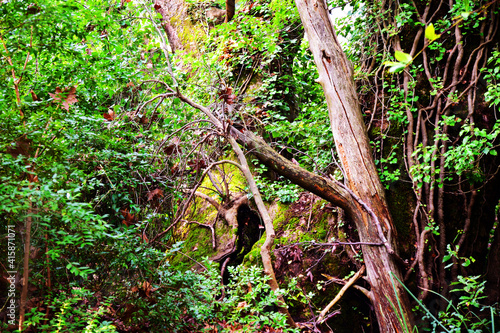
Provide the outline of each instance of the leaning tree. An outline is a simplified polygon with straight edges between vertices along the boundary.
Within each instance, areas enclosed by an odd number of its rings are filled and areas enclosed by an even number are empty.
[[[416,274],[420,300],[426,300],[430,288],[447,295],[449,280],[456,281],[460,275],[485,272],[487,267],[492,268],[498,248],[498,237],[490,244],[491,237],[499,232],[494,223],[498,194],[492,190],[498,181],[495,141],[500,129],[491,105],[499,102],[493,84],[498,78],[494,69],[499,57],[493,50],[498,43],[498,1],[480,3],[431,1],[427,3],[382,1],[357,6],[364,13],[356,19],[358,30],[362,24],[372,30],[355,36],[363,47],[352,55],[358,67],[353,71],[339,44],[324,1],[300,1],[296,3],[312,51],[328,106],[331,128],[344,173],[346,183],[342,184],[308,171],[289,161],[269,147],[264,140],[250,131],[240,131],[232,127],[231,120],[220,116],[224,113],[198,105],[176,90],[178,97],[206,114],[221,135],[230,141],[234,139],[271,169],[304,188],[345,209],[355,224],[362,242],[369,287],[365,292],[372,302],[382,331],[403,331],[411,328],[413,322],[407,298],[398,281],[407,280]],[[408,224],[412,223],[415,249],[411,260],[400,260],[397,249],[397,235],[375,164],[374,155],[388,187],[403,179],[414,194],[408,198],[413,206]],[[371,151],[364,120],[368,123],[378,153]],[[498,270],[489,269],[488,276],[493,291]],[[452,261],[451,271],[447,273],[443,259]],[[453,223],[446,223],[446,213],[452,215]],[[390,65],[390,71],[399,73],[387,73],[383,64]],[[387,159],[397,149],[398,158]],[[357,96],[361,90],[361,106]],[[273,233],[269,228],[270,242]],[[266,241],[268,251],[271,243]],[[472,263],[471,255],[477,259]],[[402,268],[406,269],[403,279]]]
[[[402,281],[402,276],[398,263],[399,258],[395,241],[397,236],[385,199],[384,191],[376,170],[360,108],[350,65],[337,40],[332,23],[329,18],[326,4],[322,1],[307,2],[297,1],[299,11],[319,73],[319,82],[323,87],[328,105],[331,127],[346,179],[345,185],[325,177],[310,172],[286,159],[268,146],[263,139],[249,131],[239,131],[231,125],[231,120],[223,117],[224,112],[217,112],[194,102],[180,92],[178,88],[170,88],[182,101],[203,112],[217,129],[219,135],[226,137],[237,154],[246,173],[245,162],[237,142],[244,146],[265,165],[293,182],[344,209],[356,225],[363,248],[363,253],[370,289],[362,289],[373,304],[381,330],[385,332],[402,331],[411,328],[413,322],[407,297],[397,280]],[[269,256],[274,236],[271,223],[257,193],[251,175],[246,175],[266,226],[266,239],[262,251],[265,271],[272,276],[273,272]],[[273,287],[277,286],[273,278]]]

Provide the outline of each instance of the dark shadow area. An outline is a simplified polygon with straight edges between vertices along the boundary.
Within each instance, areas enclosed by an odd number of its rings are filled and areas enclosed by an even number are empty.
[[[243,204],[238,209],[237,215],[238,227],[238,237],[235,251],[230,255],[229,260],[223,273],[223,281],[226,285],[229,281],[230,275],[227,267],[235,267],[241,264],[246,254],[251,251],[253,246],[260,238],[264,232],[264,229],[260,217],[257,212],[253,210],[247,205]]]

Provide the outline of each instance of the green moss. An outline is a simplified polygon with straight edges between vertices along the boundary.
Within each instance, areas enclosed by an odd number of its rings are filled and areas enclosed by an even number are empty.
[[[231,193],[242,193],[247,186],[246,178],[239,168],[237,166],[227,163],[219,165],[219,167],[222,172],[226,177],[226,181],[228,182],[228,188]],[[212,182],[208,176],[206,176],[198,190],[199,191],[207,195],[214,196],[217,192]],[[212,176],[214,180],[222,190],[224,190],[223,179],[222,174],[215,168],[211,170]],[[225,160],[230,160],[238,163],[233,153],[223,158]]]
[[[292,217],[294,218],[290,218],[287,223],[284,227],[287,230],[294,230],[298,227],[300,223],[300,219],[297,217]]]
[[[247,267],[253,265],[260,265],[262,262],[261,257],[260,250],[265,241],[266,235],[265,237],[265,233],[252,247],[252,248],[245,256],[243,260],[243,265]]]
[[[341,241],[345,241],[347,240],[347,236],[340,228],[337,233],[337,238]]]
[[[277,205],[275,218],[273,221],[273,226],[275,231],[279,229],[277,228],[285,224],[287,219],[286,214],[286,212],[289,206],[284,204],[279,201],[275,204]]]
[[[266,236],[265,232],[260,239],[253,245],[251,250],[245,256],[243,260],[243,265],[247,266],[254,265],[258,265],[262,264],[260,250],[265,241]],[[287,223],[286,212],[289,206],[278,201],[274,204],[277,205],[272,209],[275,209],[275,217],[273,221],[273,225],[275,232],[281,227]],[[279,237],[275,239],[275,244],[279,244],[280,239]]]
[[[198,47],[197,45],[199,40],[200,40],[207,35],[202,28],[198,26],[193,24],[189,18],[183,16],[182,13],[171,18],[170,23],[174,26],[178,26],[182,28],[177,30],[178,36],[183,46],[190,51],[198,52]]]
[[[315,236],[311,233],[302,233],[299,240],[301,242],[313,241],[317,240]]]
[[[175,239],[184,241],[183,252],[198,261],[205,257],[213,257],[218,254],[218,250],[213,248],[213,244],[212,235],[210,229],[200,226],[194,223],[184,223],[177,228]],[[194,221],[205,224],[213,222],[217,217],[218,211],[205,200],[199,197],[195,197],[186,215],[186,219],[190,221]],[[225,164],[220,166],[221,171],[226,175],[226,180],[229,181],[229,189],[231,193],[240,193],[246,187],[246,179],[238,167],[229,164]],[[217,238],[217,244],[225,244],[232,241],[234,237],[238,232],[237,226],[229,226],[226,221],[219,218],[215,226]],[[203,181],[198,191],[214,198],[217,192],[208,175]],[[177,265],[186,262],[192,263],[186,256],[179,254],[171,258],[171,265]],[[222,182],[222,177],[217,169],[212,169],[212,178],[217,182]],[[230,155],[224,159],[235,160],[234,155]]]
[[[373,140],[373,138],[378,138],[381,134],[381,128],[376,126],[371,126],[370,130],[368,134],[369,138]]]
[[[181,251],[181,252],[190,254],[188,255],[198,261],[205,257],[209,257],[214,254],[213,252],[211,241],[211,233],[209,229],[201,227],[195,224],[191,224],[182,226],[183,230],[183,234],[187,236],[184,240],[185,242]],[[170,259],[171,265],[175,267],[184,263],[192,266],[193,262],[189,262],[187,257],[180,253],[178,253]]]

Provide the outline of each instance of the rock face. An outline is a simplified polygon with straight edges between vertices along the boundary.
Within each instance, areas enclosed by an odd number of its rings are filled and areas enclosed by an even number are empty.
[[[232,165],[228,165],[218,171],[213,171],[211,177],[206,177],[203,181],[198,193],[193,200],[189,209],[184,217],[183,222],[175,231],[175,241],[184,241],[184,251],[197,261],[207,257],[211,260],[222,263],[239,248],[239,225],[245,223],[244,217],[240,212],[240,207],[249,205],[248,200],[245,193],[241,193],[240,189],[245,188],[246,184],[245,180],[239,169]],[[228,183],[229,199],[221,203],[216,194],[217,190],[213,184],[212,180],[219,184],[223,178],[232,180]],[[181,255],[173,258],[173,262],[184,262],[191,267],[194,263]],[[215,207],[206,197],[210,197],[220,207]],[[224,175],[220,173],[223,169]]]
[[[193,10],[193,5],[186,4],[184,0],[155,0],[154,8],[162,17],[162,26],[167,36],[170,48],[173,53],[186,49],[191,51],[196,50],[196,41],[199,36],[207,34],[195,21],[201,21],[208,24],[213,27],[224,22],[226,15],[226,11],[216,7],[194,6],[194,13]]]
[[[210,22],[215,25],[223,23],[225,19],[226,11],[215,7],[209,7],[206,11],[206,16],[209,21]]]

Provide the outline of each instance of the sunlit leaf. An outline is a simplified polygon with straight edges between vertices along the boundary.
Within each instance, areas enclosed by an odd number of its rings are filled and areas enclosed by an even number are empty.
[[[412,61],[412,57],[411,55],[398,50],[396,50],[395,53],[395,58],[401,63],[406,64],[404,65],[408,64]]]
[[[463,12],[460,14],[464,20],[467,20],[469,17],[471,13],[470,11],[466,11],[468,12]]]
[[[440,38],[441,35],[437,35],[435,32],[435,29],[432,23],[428,25],[425,30],[425,38],[426,38],[431,41],[433,41],[439,38]]]
[[[402,71],[407,66],[403,63],[399,62],[394,62],[388,61],[384,63],[385,66],[389,66],[389,67],[388,71],[391,73],[397,73]]]

